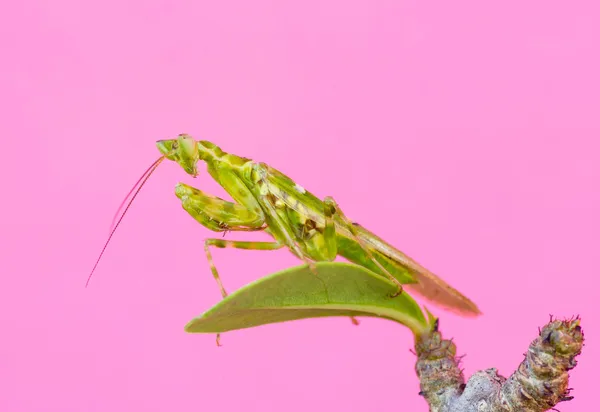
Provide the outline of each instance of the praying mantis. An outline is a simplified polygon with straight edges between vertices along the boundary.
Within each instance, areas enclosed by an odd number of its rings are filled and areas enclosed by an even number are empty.
[[[430,271],[405,254],[362,226],[348,219],[332,197],[327,197],[322,200],[310,193],[287,176],[267,164],[228,153],[209,141],[201,140],[197,141],[187,134],[179,134],[177,138],[157,141],[156,145],[162,155],[146,171],[131,190],[119,209],[117,216],[127,200],[131,199],[113,228],[88,279],[88,283],[116,229],[139,192],[150,176],[165,159],[176,162],[185,172],[193,177],[198,176],[198,162],[205,162],[208,174],[232,197],[233,202],[222,199],[183,183],[177,183],[174,194],[180,199],[183,208],[200,224],[214,232],[263,231],[274,239],[268,242],[227,240],[220,238],[205,239],[204,249],[211,272],[224,299],[227,295],[211,254],[211,247],[253,250],[274,250],[286,248],[316,272],[315,262],[332,261],[339,255],[388,279],[398,287],[396,297],[405,287],[410,291],[445,309],[463,316],[476,316],[482,313],[473,302]]]

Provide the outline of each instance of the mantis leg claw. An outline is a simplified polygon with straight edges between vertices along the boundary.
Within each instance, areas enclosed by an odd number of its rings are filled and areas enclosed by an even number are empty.
[[[394,298],[402,294],[403,290],[403,288],[401,285],[399,286],[397,291],[391,295],[391,298]]]

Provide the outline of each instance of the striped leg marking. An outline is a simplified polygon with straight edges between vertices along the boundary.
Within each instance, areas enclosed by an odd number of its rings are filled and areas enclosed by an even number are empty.
[[[210,238],[205,240],[205,245],[204,247],[211,271],[220,289],[223,299],[228,295],[224,288],[210,252],[210,248],[211,246],[219,248],[232,248],[250,250],[276,250],[285,247],[277,242],[236,241],[226,240],[222,239]],[[216,334],[216,342],[217,346],[222,346],[220,342],[220,334]]]
[[[225,240],[223,239],[210,238],[205,240],[205,244],[204,248],[211,271],[220,289],[223,299],[228,295],[223,285],[213,260],[210,250],[211,246],[219,248],[232,248],[250,250],[276,250],[285,246],[275,242],[238,241]]]

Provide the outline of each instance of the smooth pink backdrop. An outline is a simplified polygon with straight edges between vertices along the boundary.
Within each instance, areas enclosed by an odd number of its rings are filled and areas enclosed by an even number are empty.
[[[562,412],[596,410],[600,302],[599,275],[600,17],[598,2],[516,1],[493,2],[463,1],[428,3],[413,1],[251,1],[17,1],[4,4],[0,19],[1,72],[0,171],[2,198],[0,219],[0,411],[223,411],[427,411],[419,395],[409,331],[388,321],[364,319],[358,328],[345,319],[308,320],[224,334],[222,348],[216,348],[213,336],[184,334],[183,325],[220,299],[202,250],[202,239],[214,235],[194,222],[181,208],[172,190],[177,181],[192,181],[172,163],[162,165],[137,200],[109,248],[88,290],[83,283],[106,237],[113,213],[132,183],[157,156],[154,141],[184,132],[219,143],[223,149],[277,166],[319,196],[334,195],[347,214],[422,262],[479,303],[485,315],[477,320],[462,319],[435,309],[446,337],[455,337],[467,374],[492,366],[509,375],[547,317],[581,314],[588,343],[571,378],[575,401],[559,405]],[[298,262],[289,252],[226,251],[215,251],[214,257],[229,290]],[[203,173],[193,184],[221,196],[223,192]],[[231,239],[264,239],[264,235],[227,235]]]

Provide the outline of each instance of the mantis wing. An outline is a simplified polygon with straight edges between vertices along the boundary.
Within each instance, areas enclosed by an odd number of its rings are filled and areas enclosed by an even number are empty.
[[[409,273],[416,283],[405,284],[407,289],[421,296],[437,305],[455,313],[465,316],[477,316],[482,313],[473,302],[436,275],[407,255],[394,247],[360,225],[355,225],[357,235],[370,249],[385,257],[394,265],[401,268],[401,272]],[[261,164],[264,169],[269,192],[281,200],[289,207],[308,216],[319,223],[324,225],[323,202],[307,191],[298,186],[292,179],[275,169],[267,165]],[[343,225],[338,225],[336,232],[351,242],[353,237]],[[369,269],[376,270],[373,266]],[[345,254],[343,250],[339,254]],[[348,259],[352,260],[348,255]]]
[[[363,227],[357,226],[358,232],[362,239],[376,250],[407,270],[415,277],[417,283],[407,284],[407,289],[448,310],[464,316],[479,316],[481,313],[477,306],[469,299],[433,273],[410,257],[381,239]]]

